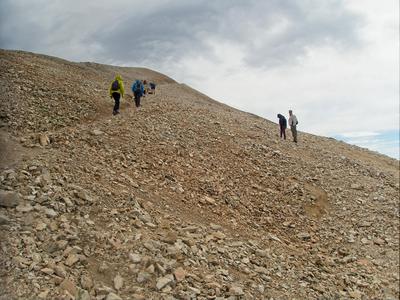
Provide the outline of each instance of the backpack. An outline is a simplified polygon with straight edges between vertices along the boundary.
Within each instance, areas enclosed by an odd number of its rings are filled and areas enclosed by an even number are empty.
[[[136,85],[135,90],[136,92],[140,92],[141,90],[141,83],[140,82],[136,82],[135,85]]]
[[[119,84],[118,80],[117,80],[113,81],[113,82],[111,86],[111,90],[114,91],[120,90],[119,89]]]

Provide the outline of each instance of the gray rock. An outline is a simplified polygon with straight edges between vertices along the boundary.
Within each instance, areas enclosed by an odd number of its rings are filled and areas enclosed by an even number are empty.
[[[161,290],[162,289],[166,286],[170,284],[174,281],[174,279],[173,275],[169,274],[169,275],[162,277],[157,280],[156,286],[157,290]]]
[[[11,221],[9,218],[2,214],[0,214],[0,225],[6,225],[10,223]]]
[[[107,295],[106,300],[121,300],[123,299],[116,294],[112,292],[111,292]]]
[[[133,253],[129,253],[129,259],[134,263],[140,263],[142,259],[142,258],[139,254]]]
[[[311,236],[310,234],[306,232],[302,232],[302,233],[297,234],[297,237],[300,239],[304,240],[308,240],[312,237]]]
[[[17,193],[12,191],[8,191],[0,190],[0,206],[5,207],[16,207],[19,203],[20,198],[18,194]]]

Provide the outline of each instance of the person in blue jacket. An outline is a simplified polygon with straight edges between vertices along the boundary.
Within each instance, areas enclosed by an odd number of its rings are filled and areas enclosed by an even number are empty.
[[[139,109],[140,107],[140,102],[142,95],[143,97],[144,91],[144,87],[141,81],[140,80],[136,80],[133,84],[132,87],[132,91],[134,95],[134,99],[136,107],[137,108]]]

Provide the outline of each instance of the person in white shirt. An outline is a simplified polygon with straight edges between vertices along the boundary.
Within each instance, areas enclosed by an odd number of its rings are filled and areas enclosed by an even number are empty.
[[[290,128],[292,133],[293,139],[294,142],[297,143],[297,129],[296,127],[298,123],[297,117],[293,114],[292,110],[289,110],[289,120],[288,120]]]

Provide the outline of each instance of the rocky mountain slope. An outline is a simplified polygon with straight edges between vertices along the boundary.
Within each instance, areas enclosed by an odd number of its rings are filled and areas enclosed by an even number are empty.
[[[0,140],[1,152],[0,185],[0,299],[346,299],[399,299],[399,161],[332,139],[299,133],[299,144],[279,140],[277,125],[259,117],[233,109],[159,73],[139,68],[122,68],[91,63],[74,63],[51,57],[23,52],[0,50],[1,75]],[[122,102],[121,115],[111,116],[113,103],[108,97],[108,86],[117,72],[125,78],[126,90],[135,77],[157,82],[157,94],[144,97],[142,110],[136,112],[129,91]]]

